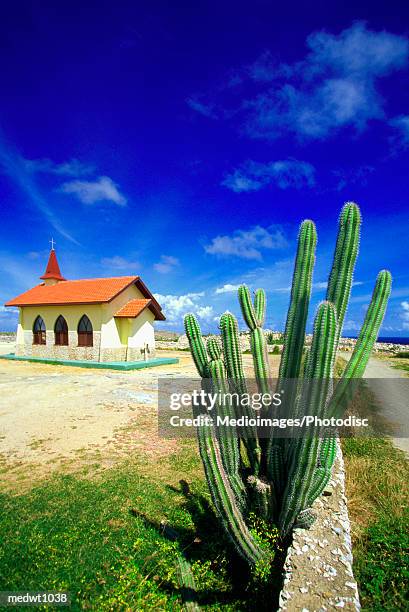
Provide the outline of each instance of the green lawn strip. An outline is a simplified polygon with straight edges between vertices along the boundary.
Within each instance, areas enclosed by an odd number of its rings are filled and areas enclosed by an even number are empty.
[[[255,592],[253,585],[248,586],[240,561],[232,556],[232,550],[221,532],[210,506],[210,500],[201,471],[197,454],[190,445],[181,444],[180,452],[150,467],[133,462],[106,471],[96,479],[84,479],[77,475],[56,475],[21,495],[1,494],[0,540],[2,544],[0,555],[0,590],[65,590],[71,592],[72,610],[184,610],[178,574],[181,555],[190,563],[197,590],[197,600],[203,610],[247,610],[259,599],[260,605],[267,592]],[[160,525],[162,520],[178,535],[176,540],[167,537]],[[178,484],[179,477],[189,478],[187,474],[195,474],[188,484]]]
[[[359,439],[343,439],[343,451],[351,488],[359,492],[359,503],[362,508],[371,508],[371,517],[365,527],[353,541],[354,573],[358,584],[363,610],[372,611],[406,610],[409,599],[409,528],[409,496],[407,484],[409,480],[409,465],[403,453],[395,448],[389,440],[377,438]],[[365,466],[363,471],[358,470],[360,465]],[[351,514],[352,523],[355,515]]]

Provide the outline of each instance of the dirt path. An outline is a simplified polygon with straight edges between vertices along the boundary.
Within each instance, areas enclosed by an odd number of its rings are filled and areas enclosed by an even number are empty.
[[[371,357],[366,368],[364,378],[372,379],[370,385],[372,390],[376,396],[377,404],[381,410],[381,414],[396,432],[409,430],[409,383],[403,382],[408,379],[407,373],[390,366],[387,360],[379,359],[375,357]],[[391,436],[392,441],[395,446],[400,449],[409,457],[409,438],[397,436]],[[339,353],[340,357],[347,360],[350,358],[352,353]]]
[[[409,413],[409,397],[408,393],[409,385],[402,382],[402,379],[408,378],[405,372],[391,367],[385,362],[375,358],[371,358],[367,366],[364,378],[381,380],[384,379],[397,379],[400,381],[395,384],[391,383],[384,385],[376,383],[376,395],[378,402],[382,409],[382,414],[393,426],[396,431],[407,431],[408,427]],[[404,451],[407,457],[409,457],[409,438],[397,437],[390,437],[396,447]]]

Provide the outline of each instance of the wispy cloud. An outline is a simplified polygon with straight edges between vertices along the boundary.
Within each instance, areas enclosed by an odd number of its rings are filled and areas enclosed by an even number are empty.
[[[396,117],[390,121],[390,125],[396,130],[395,141],[403,148],[409,148],[409,115],[402,115],[397,117]]]
[[[116,270],[126,270],[130,273],[134,273],[136,269],[140,266],[139,262],[127,259],[121,256],[116,255],[112,257],[106,257],[101,260],[101,264],[106,268]]]
[[[247,161],[231,173],[226,175],[221,184],[237,193],[253,191],[257,191],[268,185],[274,184],[281,189],[295,188],[299,189],[305,186],[309,187],[313,187],[315,183],[315,168],[309,163],[292,159],[279,160],[268,163],[260,163],[250,160]]]
[[[337,184],[335,188],[338,191],[342,191],[346,187],[357,184],[363,186],[367,185],[369,176],[375,171],[375,167],[368,165],[362,165],[351,171],[347,171],[340,169],[334,170],[333,174],[337,179]]]
[[[82,203],[89,205],[104,202],[110,202],[119,206],[126,206],[127,201],[125,197],[119,190],[117,184],[112,181],[108,176],[101,176],[93,181],[77,180],[69,181],[62,184],[60,189],[63,193],[75,195]]]
[[[281,228],[276,226],[271,226],[267,229],[260,226],[256,226],[248,230],[237,230],[231,235],[221,235],[213,238],[211,242],[204,247],[206,252],[210,254],[227,257],[236,257],[245,259],[262,260],[262,250],[281,249],[287,247],[287,241]]]
[[[61,235],[73,243],[78,244],[74,237],[66,230],[54,212],[47,203],[31,172],[28,171],[25,165],[25,160],[11,147],[7,145],[0,133],[0,165],[12,182],[16,184],[21,191],[26,197],[30,205],[37,209],[51,226]]]
[[[213,104],[207,104],[198,100],[198,98],[190,97],[186,99],[187,105],[193,110],[198,113],[206,117],[212,118],[216,118],[217,114]]]
[[[66,162],[57,164],[48,158],[42,158],[40,159],[23,159],[24,166],[29,172],[51,174],[59,176],[80,177],[94,173],[95,167],[89,164],[85,164],[79,160],[74,158]]]
[[[251,74],[253,80],[275,82],[273,86],[245,105],[251,114],[246,123],[246,130],[249,135],[256,138],[274,139],[285,133],[293,133],[304,139],[324,139],[342,127],[351,126],[359,130],[365,129],[368,120],[384,118],[384,101],[377,91],[378,80],[407,65],[409,54],[409,44],[407,38],[384,31],[378,32],[367,29],[364,23],[358,22],[337,35],[322,31],[312,33],[307,39],[308,55],[300,62],[274,66],[272,60],[264,55],[253,67]]]
[[[236,292],[240,286],[239,284],[228,284],[230,283],[226,284],[221,287],[217,287],[215,290],[215,294],[222,294],[227,293]]]
[[[153,266],[156,271],[160,273],[165,274],[170,272],[176,268],[179,264],[179,260],[172,256],[162,255],[159,262],[155,263]]]

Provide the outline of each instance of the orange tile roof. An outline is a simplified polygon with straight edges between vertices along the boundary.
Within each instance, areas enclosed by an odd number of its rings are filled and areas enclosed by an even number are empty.
[[[50,285],[40,284],[4,304],[8,306],[52,305],[73,304],[98,303],[109,302],[131,284],[139,281],[139,276],[126,276],[124,277],[102,278],[62,281],[54,285]]]
[[[152,304],[152,300],[148,299],[133,299],[126,303],[114,316],[117,317],[133,318],[138,316],[145,308]]]

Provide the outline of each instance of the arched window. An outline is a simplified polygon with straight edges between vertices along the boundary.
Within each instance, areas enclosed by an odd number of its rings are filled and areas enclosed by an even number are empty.
[[[38,345],[46,345],[46,327],[44,322],[41,316],[37,316],[34,323],[33,328],[33,344]]]
[[[57,319],[54,327],[55,337],[55,345],[66,346],[68,345],[68,328],[67,323],[65,319],[62,315],[59,315]]]
[[[80,320],[78,326],[78,346],[93,346],[93,330],[91,322],[87,316],[83,315]]]

